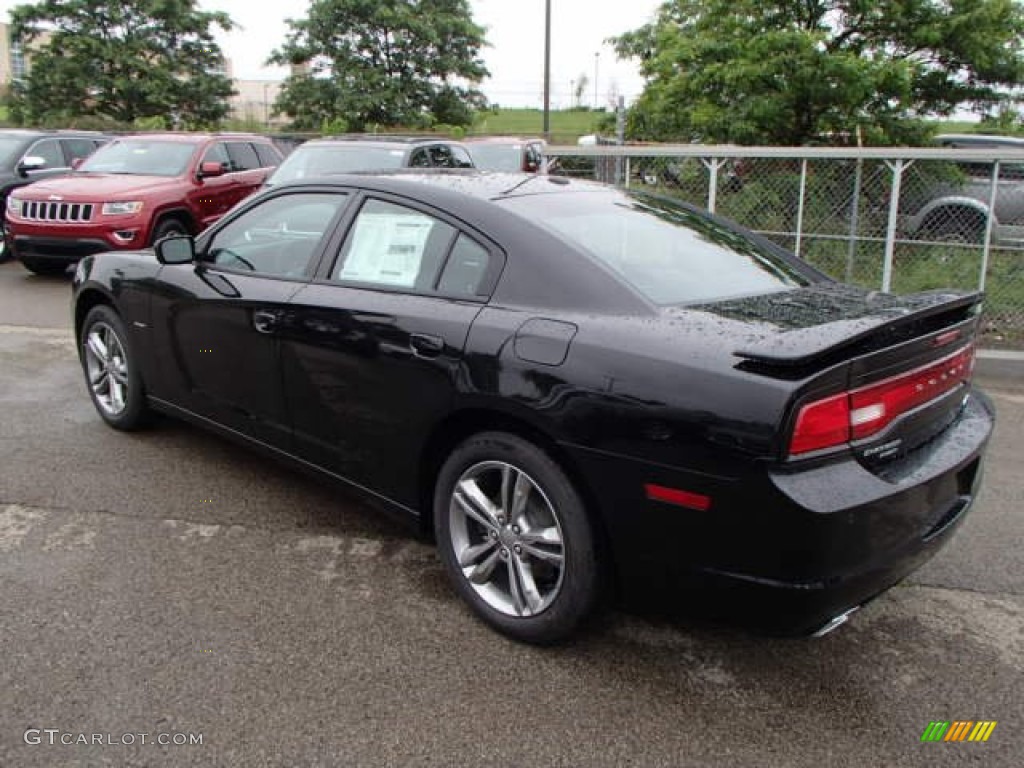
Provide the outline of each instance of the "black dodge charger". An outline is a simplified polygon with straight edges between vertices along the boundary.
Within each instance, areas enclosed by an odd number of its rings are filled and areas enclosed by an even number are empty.
[[[567,636],[607,598],[749,623],[773,631],[822,634],[919,566],[947,541],[974,500],[994,415],[989,401],[970,384],[981,295],[935,291],[900,297],[840,285],[765,239],[673,200],[554,177],[497,174],[409,173],[343,176],[283,185],[247,201],[198,238],[166,238],[153,251],[99,254],[78,264],[73,299],[78,348],[91,397],[102,419],[117,429],[136,429],[153,410],[190,420],[359,490],[432,531],[454,588],[484,621],[517,639],[547,643]]]

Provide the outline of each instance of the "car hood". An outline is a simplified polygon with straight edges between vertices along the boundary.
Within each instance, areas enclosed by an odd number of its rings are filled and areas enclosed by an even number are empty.
[[[799,289],[770,294],[730,299],[682,308],[668,308],[665,313],[677,320],[699,321],[715,327],[728,348],[720,350],[751,361],[779,365],[804,365],[841,348],[853,346],[872,337],[878,342],[894,343],[898,337],[911,333],[913,326],[939,313],[969,311],[981,301],[981,294],[970,292],[932,291],[900,296],[861,289],[836,283],[818,283]]]
[[[32,200],[48,200],[55,195],[66,201],[94,202],[113,200],[125,200],[132,196],[144,196],[162,188],[176,188],[182,183],[177,177],[139,175],[86,173],[75,173],[74,175],[37,182],[17,192],[17,198]]]

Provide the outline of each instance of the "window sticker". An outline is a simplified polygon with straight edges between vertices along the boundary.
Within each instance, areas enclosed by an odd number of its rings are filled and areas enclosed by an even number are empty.
[[[339,275],[339,279],[407,287],[411,287],[415,284],[427,241],[434,223],[429,217],[405,214],[379,213],[362,213],[356,221],[349,250]]]

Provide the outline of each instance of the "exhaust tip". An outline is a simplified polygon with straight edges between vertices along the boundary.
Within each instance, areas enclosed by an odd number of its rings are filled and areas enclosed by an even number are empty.
[[[847,622],[852,614],[859,610],[860,606],[856,606],[832,618],[811,635],[813,638],[820,638],[832,632]]]

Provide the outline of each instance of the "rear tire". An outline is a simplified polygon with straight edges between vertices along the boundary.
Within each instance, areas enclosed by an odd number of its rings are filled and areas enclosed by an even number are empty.
[[[80,357],[88,390],[98,413],[108,425],[118,430],[133,431],[146,425],[149,415],[143,384],[123,323],[115,311],[107,305],[99,305],[92,308],[86,316],[79,339]]]
[[[441,559],[457,592],[480,618],[502,633],[517,640],[539,644],[550,644],[566,638],[593,612],[599,601],[602,580],[594,532],[579,494],[560,466],[537,446],[517,436],[500,432],[487,432],[468,438],[451,453],[439,473],[434,499],[434,527]]]
[[[60,275],[65,273],[72,262],[68,261],[47,259],[42,259],[35,257],[25,256],[21,258],[21,262],[25,268],[37,275],[46,276]]]

